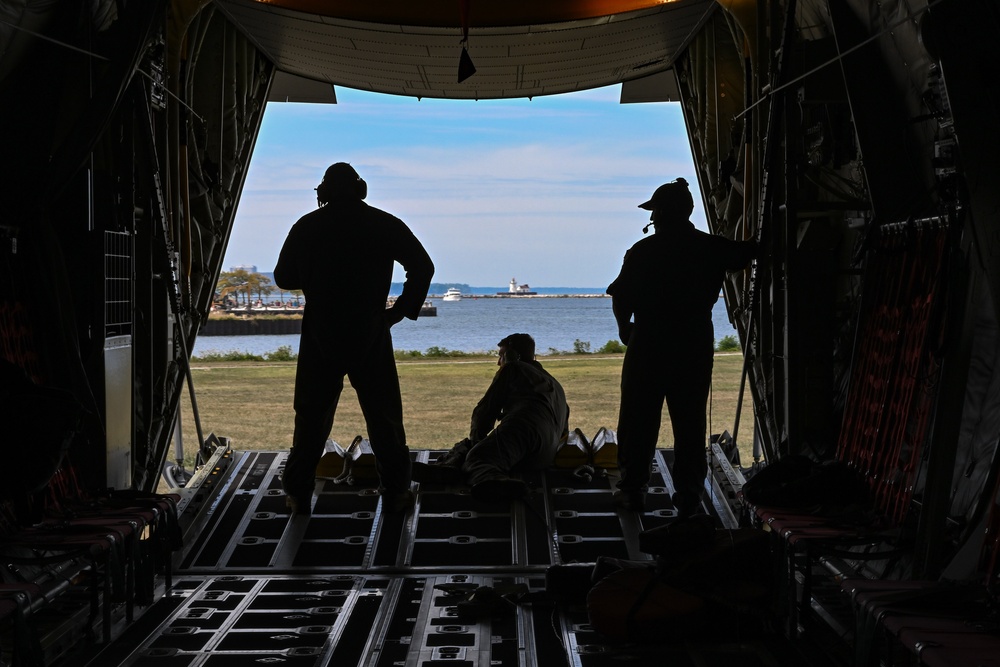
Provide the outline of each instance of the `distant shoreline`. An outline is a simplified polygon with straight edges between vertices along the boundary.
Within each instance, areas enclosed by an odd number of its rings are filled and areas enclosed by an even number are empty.
[[[202,336],[209,337],[221,336],[296,335],[301,333],[303,308],[283,308],[273,307],[248,309],[243,308],[212,310],[198,333]],[[497,299],[503,300],[532,299],[590,299],[609,298],[608,294],[569,294],[565,293],[553,294],[546,293],[536,294],[499,293],[487,294],[469,293],[462,296],[462,300]],[[443,294],[428,295],[425,306],[430,312],[421,312],[422,317],[437,315],[437,302],[443,303]]]
[[[459,290],[463,298],[468,297],[499,296],[516,295],[509,291],[509,285],[497,286],[474,286],[464,283],[442,282],[432,282],[428,289],[428,294],[435,297],[444,295],[446,291],[453,288]],[[533,285],[529,288],[525,285],[521,285],[528,294],[521,294],[517,296],[597,297],[605,295],[606,287],[602,286],[541,286]],[[402,291],[403,283],[393,282],[390,286],[390,296],[397,295]]]
[[[609,298],[610,295],[604,294],[591,294],[571,293],[549,294],[545,293],[527,294],[505,293],[483,294],[473,293],[462,294],[462,299],[499,299],[514,298],[518,299],[541,298]],[[443,298],[443,294],[432,294],[427,297],[429,299],[438,299]]]

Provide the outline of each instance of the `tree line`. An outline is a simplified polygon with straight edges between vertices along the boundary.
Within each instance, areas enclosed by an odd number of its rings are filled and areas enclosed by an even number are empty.
[[[230,271],[222,271],[216,285],[215,295],[217,303],[224,306],[243,307],[249,308],[256,301],[264,304],[267,298],[276,293],[280,302],[284,303],[286,294],[290,296],[293,303],[301,304],[303,296],[302,290],[284,290],[276,286],[268,276],[241,268]]]

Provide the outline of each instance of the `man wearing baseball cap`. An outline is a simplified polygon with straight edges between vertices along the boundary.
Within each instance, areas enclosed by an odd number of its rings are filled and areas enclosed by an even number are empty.
[[[726,273],[746,267],[757,251],[753,241],[735,241],[697,230],[689,220],[694,201],[684,178],[657,187],[651,198],[638,206],[651,212],[648,227],[654,226],[654,234],[635,243],[626,253],[620,273],[608,288],[621,340],[627,347],[622,370],[618,431],[620,480],[614,498],[619,509],[645,511],[645,495],[658,438],[664,400],[668,407],[674,438],[674,459],[672,476],[676,491],[671,499],[680,517],[699,511],[706,472],[706,410],[714,358],[714,330],[711,315]]]

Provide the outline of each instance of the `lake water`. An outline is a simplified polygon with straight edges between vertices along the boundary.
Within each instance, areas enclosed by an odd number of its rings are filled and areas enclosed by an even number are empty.
[[[618,339],[617,328],[612,311],[610,297],[489,298],[464,297],[460,302],[445,302],[438,298],[430,299],[437,308],[437,316],[402,321],[392,329],[394,348],[398,350],[415,350],[423,352],[432,347],[465,352],[495,351],[497,342],[505,335],[516,332],[529,333],[535,340],[538,354],[546,354],[555,351],[574,351],[575,341],[590,343],[590,351],[596,351],[609,341]],[[199,336],[194,347],[194,355],[238,351],[261,355],[277,350],[281,346],[287,346],[297,353],[300,336],[294,335],[218,336]],[[727,335],[737,336],[726,313],[724,300],[720,299],[713,312],[716,341]]]

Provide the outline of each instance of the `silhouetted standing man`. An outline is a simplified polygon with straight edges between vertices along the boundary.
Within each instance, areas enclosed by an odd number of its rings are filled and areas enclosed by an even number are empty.
[[[364,203],[368,186],[348,163],[330,165],[316,191],[319,208],[298,220],[291,229],[282,248],[274,273],[275,283],[284,290],[301,289],[306,297],[295,383],[295,427],[292,446],[282,479],[288,505],[295,513],[310,514],[315,471],[333,424],[345,374],[356,390],[377,464],[384,511],[400,511],[412,505],[411,466],[403,424],[401,399],[390,328],[404,318],[417,319],[435,269],[429,255],[404,222],[389,214]],[[403,291],[391,308],[385,308],[395,261],[407,271]]]
[[[624,509],[643,511],[659,432],[664,399],[669,412],[674,436],[673,503],[682,517],[698,509],[706,475],[706,408],[714,357],[713,307],[719,296],[725,272],[744,268],[756,253],[754,242],[739,242],[701,232],[689,220],[694,203],[686,181],[680,178],[657,188],[650,200],[638,206],[651,212],[649,224],[655,226],[655,234],[636,243],[627,251],[620,274],[608,288],[621,339],[627,346],[622,372],[618,431],[620,479],[614,502]]]

